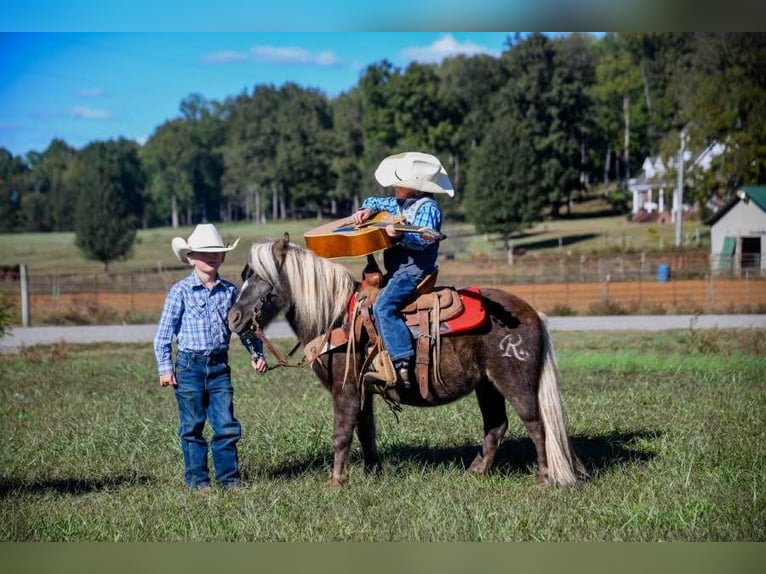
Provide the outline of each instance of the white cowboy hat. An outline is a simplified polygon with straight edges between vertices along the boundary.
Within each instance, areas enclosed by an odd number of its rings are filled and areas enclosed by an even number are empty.
[[[383,187],[403,187],[431,193],[444,193],[450,197],[454,197],[454,190],[446,171],[438,159],[434,155],[418,152],[405,152],[389,156],[382,160],[375,172],[375,178]]]
[[[173,251],[180,260],[185,263],[189,263],[187,256],[189,252],[227,252],[233,250],[239,242],[239,237],[232,245],[224,245],[222,237],[216,227],[212,224],[198,224],[187,240],[180,237],[176,237],[172,240],[171,245]]]

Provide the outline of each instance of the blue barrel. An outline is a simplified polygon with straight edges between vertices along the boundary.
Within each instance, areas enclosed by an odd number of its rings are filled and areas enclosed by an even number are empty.
[[[669,265],[664,264],[658,266],[657,271],[657,280],[661,282],[665,282],[669,281],[670,275],[670,269]]]

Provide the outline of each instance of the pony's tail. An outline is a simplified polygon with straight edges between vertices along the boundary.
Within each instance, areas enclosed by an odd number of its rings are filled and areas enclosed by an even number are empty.
[[[569,486],[575,484],[579,478],[586,478],[588,474],[584,466],[574,452],[567,434],[567,423],[565,411],[562,402],[559,383],[560,375],[555,356],[552,340],[548,331],[546,317],[540,313],[543,355],[543,365],[539,383],[538,398],[545,435],[545,447],[548,466],[548,479],[550,484],[558,486]]]

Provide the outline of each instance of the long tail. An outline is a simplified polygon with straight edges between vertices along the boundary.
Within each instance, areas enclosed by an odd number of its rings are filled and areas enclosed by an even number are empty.
[[[560,375],[555,356],[552,340],[548,331],[546,317],[540,313],[542,328],[543,356],[543,365],[538,392],[538,397],[545,434],[545,444],[549,478],[550,485],[569,486],[577,482],[578,476],[582,478],[587,477],[587,472],[584,466],[574,452],[567,434],[567,424],[566,415],[562,402],[559,383]]]

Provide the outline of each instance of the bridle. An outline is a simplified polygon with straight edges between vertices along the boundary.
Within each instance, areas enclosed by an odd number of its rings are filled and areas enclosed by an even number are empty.
[[[301,345],[299,340],[284,358],[270,341],[263,330],[258,320],[261,311],[265,303],[271,296],[274,289],[274,285],[269,285],[269,289],[264,294],[256,303],[253,308],[250,330],[277,359],[277,365],[269,366],[267,370],[271,370],[282,367],[302,368],[314,361],[309,361],[305,356],[299,363],[291,364],[287,363]]]

